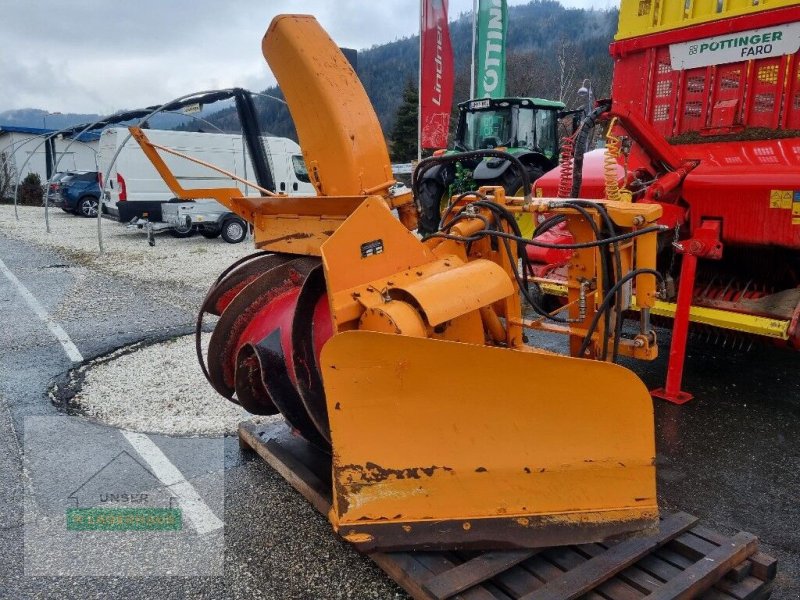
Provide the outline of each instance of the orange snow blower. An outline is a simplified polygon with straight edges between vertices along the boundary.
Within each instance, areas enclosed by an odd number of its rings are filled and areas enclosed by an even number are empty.
[[[212,286],[202,306],[197,330],[205,313],[219,315],[205,356],[197,348],[209,382],[221,395],[258,415],[281,414],[299,435],[331,454],[333,507],[329,517],[337,532],[362,550],[533,547],[600,541],[657,524],[653,404],[643,383],[629,370],[602,360],[616,311],[628,301],[634,280],[643,316],[639,331],[612,340],[623,355],[651,359],[656,355],[655,337],[645,317],[656,296],[655,264],[658,205],[507,197],[502,188],[484,188],[454,199],[441,230],[422,241],[413,233],[415,209],[410,192],[394,181],[386,145],[376,116],[352,67],[312,16],[283,15],[272,21],[262,47],[291,111],[316,196],[299,198],[270,194],[244,198],[238,188],[184,190],[161,156],[180,153],[149,142],[144,131],[132,128],[135,138],[178,198],[215,198],[252,223],[258,252],[228,268]],[[525,212],[563,215],[572,234],[567,307],[558,315],[523,316],[521,298],[539,308],[528,287],[523,244],[514,216]],[[530,346],[526,333],[534,328],[568,335],[571,357]]]

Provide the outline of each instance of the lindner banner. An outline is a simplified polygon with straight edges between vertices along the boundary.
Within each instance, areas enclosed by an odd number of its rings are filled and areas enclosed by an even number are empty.
[[[505,54],[507,31],[507,5],[506,0],[479,0],[479,5],[477,23],[477,72],[476,76],[477,90],[477,97],[500,98],[505,96],[506,62]]]
[[[420,102],[420,142],[422,148],[445,148],[447,144],[450,114],[452,104],[454,75],[453,70],[453,55],[449,32],[447,12],[447,0],[422,0],[422,7],[421,79]]]

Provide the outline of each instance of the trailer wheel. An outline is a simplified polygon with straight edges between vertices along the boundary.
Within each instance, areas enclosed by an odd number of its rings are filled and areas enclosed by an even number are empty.
[[[95,197],[91,196],[84,196],[79,199],[77,206],[77,213],[88,218],[96,217],[99,203]]]
[[[190,224],[189,226],[173,227],[169,229],[169,234],[173,237],[181,239],[184,238],[188,238],[194,235],[195,230]]]
[[[209,230],[207,229],[200,229],[200,233],[204,238],[209,239],[214,239],[220,236],[222,230],[218,229]]]
[[[234,244],[242,242],[246,237],[248,228],[247,227],[247,223],[239,217],[230,217],[223,221],[220,231],[222,238],[228,243]]]

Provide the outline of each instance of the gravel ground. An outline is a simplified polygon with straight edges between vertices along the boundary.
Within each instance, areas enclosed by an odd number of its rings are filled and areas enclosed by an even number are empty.
[[[0,208],[0,229],[5,235],[51,249],[60,251],[78,263],[91,269],[144,282],[167,282],[205,290],[222,271],[237,259],[253,252],[252,241],[248,239],[239,244],[228,244],[220,238],[209,240],[199,235],[185,239],[172,238],[168,233],[157,234],[155,246],[150,248],[142,231],[128,230],[119,224],[108,220],[102,222],[105,255],[99,256],[96,219],[78,217],[64,212],[58,208],[51,208],[49,214],[51,233],[46,233],[44,208],[40,207],[18,206],[19,222],[14,218],[14,205],[2,204]]]
[[[49,333],[29,313],[17,295],[10,294],[2,300],[6,319],[0,329],[0,468],[0,566],[0,597],[85,598],[197,598],[402,598],[402,593],[374,566],[331,534],[330,527],[281,477],[259,459],[239,452],[235,438],[227,437],[225,485],[225,578],[25,578],[20,553],[24,546],[20,484],[24,479],[17,434],[25,417],[50,415],[56,410],[43,394],[52,378],[63,372],[65,358]],[[714,352],[692,344],[684,383],[697,397],[684,407],[655,403],[659,458],[659,499],[663,509],[678,508],[699,516],[705,525],[727,534],[744,529],[760,536],[763,550],[781,560],[774,598],[800,598],[800,547],[798,543],[798,448],[800,413],[796,355],[768,347],[750,353]],[[63,325],[86,356],[94,356],[135,341],[152,339],[154,328],[190,327],[197,304],[212,280],[235,259],[252,251],[252,242],[232,246],[198,237],[183,241],[161,235],[151,249],[142,236],[105,221],[107,255],[97,258],[95,222],[52,211],[52,234],[45,234],[42,208],[20,208],[21,222],[14,222],[13,207],[0,206],[0,256]],[[190,336],[97,362],[85,369],[85,406],[126,423],[120,426],[151,432],[179,425],[182,416],[194,419],[195,428],[180,433],[193,434],[231,431],[243,414],[212,392],[198,369]],[[158,441],[166,455],[186,474],[207,464],[207,457],[179,450],[179,443],[193,440],[163,438]],[[650,388],[663,383],[670,336],[660,331],[661,357],[652,363],[636,363],[634,368]],[[99,305],[87,315],[74,305]],[[84,467],[77,457],[73,469]],[[6,236],[29,242],[7,241]]]
[[[127,279],[134,285],[134,297],[124,300],[137,304],[137,296],[158,297],[162,302],[194,313],[209,286],[225,268],[241,257],[254,251],[251,240],[233,246],[219,239],[208,240],[199,235],[186,239],[173,238],[168,234],[159,234],[154,248],[148,245],[144,234],[107,220],[103,221],[105,255],[98,255],[96,220],[77,217],[55,208],[50,211],[51,234],[46,233],[43,207],[18,207],[20,221],[15,220],[13,205],[0,205],[0,229],[5,235],[58,252],[71,264],[49,266],[68,268],[74,278],[69,301],[55,311],[54,318],[66,318],[78,306],[97,319],[113,319],[121,300],[119,290],[92,284],[92,273]],[[220,435],[234,433],[239,422],[250,415],[219,396],[205,381],[196,359],[193,335],[123,353],[111,359],[105,357],[82,367],[83,385],[70,403],[78,412],[103,423],[130,430],[171,435]]]
[[[218,395],[205,380],[195,355],[194,336],[190,335],[159,343],[115,353],[111,356],[96,360],[83,367],[85,376],[82,386],[70,402],[70,407],[91,418],[108,425],[134,431],[172,435],[219,435],[235,433],[239,423],[252,415]],[[206,333],[204,343],[208,342],[210,335]]]

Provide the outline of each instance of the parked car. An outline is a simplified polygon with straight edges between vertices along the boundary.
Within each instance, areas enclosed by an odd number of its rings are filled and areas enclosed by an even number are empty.
[[[62,179],[60,183],[61,206],[63,210],[86,217],[96,217],[100,199],[99,173],[95,171],[88,171],[75,173]]]
[[[47,203],[52,206],[59,206],[66,210],[63,206],[60,191],[62,182],[64,178],[74,175],[75,171],[65,171],[54,174],[47,189]]]

